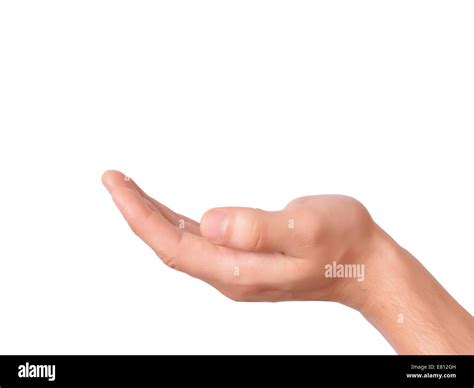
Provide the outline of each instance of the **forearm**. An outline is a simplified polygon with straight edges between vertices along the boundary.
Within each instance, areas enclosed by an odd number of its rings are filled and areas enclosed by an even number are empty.
[[[363,302],[356,307],[384,336],[399,354],[474,354],[474,321],[472,316],[459,304],[451,296],[421,264],[408,252],[397,244],[381,230],[377,230],[377,242],[373,257],[368,259],[366,271],[367,283],[361,291],[364,296],[358,299]]]

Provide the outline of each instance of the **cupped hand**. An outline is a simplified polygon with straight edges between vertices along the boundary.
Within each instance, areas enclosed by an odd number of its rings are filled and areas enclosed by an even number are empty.
[[[244,301],[325,300],[342,301],[348,305],[363,303],[362,300],[351,300],[356,288],[364,287],[353,278],[327,277],[326,266],[364,264],[374,255],[377,227],[363,205],[351,197],[335,195],[307,196],[291,201],[284,209],[277,211],[265,211],[258,209],[233,207],[212,209],[206,212],[199,223],[173,211],[149,196],[131,179],[117,171],[108,171],[103,176],[103,182],[132,230],[170,267],[205,281],[233,300]]]

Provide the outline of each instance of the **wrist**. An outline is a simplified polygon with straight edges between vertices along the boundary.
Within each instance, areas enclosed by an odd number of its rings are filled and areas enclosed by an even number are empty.
[[[365,268],[365,280],[358,284],[350,283],[339,301],[359,311],[369,322],[373,324],[392,345],[398,353],[409,354],[463,354],[471,352],[474,348],[474,340],[472,336],[472,316],[457,303],[416,258],[390,238],[380,227],[376,226],[367,255],[363,261]]]
[[[355,309],[364,315],[369,314],[372,307],[376,302],[377,297],[388,292],[387,288],[392,282],[387,279],[387,274],[398,277],[395,272],[402,271],[406,263],[406,256],[407,252],[401,247],[382,229],[378,225],[374,223],[372,229],[362,250],[351,256],[350,262],[354,262],[363,267],[363,280],[359,281],[352,279],[344,279],[337,291],[335,300],[343,304]]]

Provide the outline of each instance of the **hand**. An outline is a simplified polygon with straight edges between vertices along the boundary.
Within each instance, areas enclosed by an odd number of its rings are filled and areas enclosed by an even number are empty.
[[[115,171],[109,171],[103,175],[103,182],[133,231],[154,250],[167,265],[208,282],[231,299],[242,301],[326,300],[337,301],[359,310],[387,339],[398,352],[414,354],[472,354],[474,350],[474,328],[472,318],[411,254],[398,245],[374,222],[363,205],[351,197],[332,195],[302,197],[291,202],[282,210],[270,212],[246,208],[217,208],[205,213],[200,224],[184,216],[177,214],[147,195],[130,179]]]
[[[175,213],[143,192],[134,181],[115,171],[109,171],[103,175],[103,181],[132,230],[155,251],[158,256],[169,266],[206,281],[230,298],[241,301],[334,300],[358,305],[364,302],[361,298],[352,300],[354,286],[360,288],[360,278],[325,277],[328,266],[332,269],[339,265],[364,265],[373,254],[375,238],[377,228],[364,206],[353,198],[335,195],[312,196],[299,198],[289,203],[283,210],[270,212],[256,209],[234,207],[213,209],[204,214],[200,224],[184,216]]]

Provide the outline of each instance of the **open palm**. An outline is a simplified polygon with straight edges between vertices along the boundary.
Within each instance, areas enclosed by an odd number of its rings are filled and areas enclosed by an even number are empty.
[[[145,193],[134,181],[117,171],[108,171],[103,176],[103,182],[131,228],[168,266],[207,282],[232,299],[242,301],[258,301],[342,299],[348,282],[326,277],[324,267],[332,262],[343,263],[358,263],[370,256],[372,248],[371,243],[375,225],[367,211],[359,202],[350,197],[335,195],[312,196],[299,198],[289,203],[283,210],[270,212],[252,208],[216,208],[205,213],[200,223],[174,212]]]

